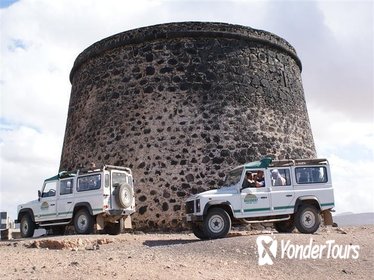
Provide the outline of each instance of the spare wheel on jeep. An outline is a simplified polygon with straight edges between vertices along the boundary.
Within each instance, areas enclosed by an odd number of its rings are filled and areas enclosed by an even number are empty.
[[[133,197],[133,193],[132,189],[130,185],[126,183],[125,183],[117,186],[114,193],[116,200],[116,201],[120,207],[125,208],[127,208],[131,206]]]

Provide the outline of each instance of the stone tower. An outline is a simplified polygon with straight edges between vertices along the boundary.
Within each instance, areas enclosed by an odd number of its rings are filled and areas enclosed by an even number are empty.
[[[60,170],[73,170],[90,162],[128,166],[133,169],[138,211],[133,217],[136,228],[151,229],[182,228],[183,202],[187,195],[218,186],[227,170],[240,164],[270,155],[277,159],[292,158],[308,158],[316,156],[301,80],[301,63],[293,47],[283,39],[271,33],[242,26],[222,23],[185,22],[164,24],[136,29],[117,34],[95,43],[82,52],[75,61],[70,77],[72,85]]]

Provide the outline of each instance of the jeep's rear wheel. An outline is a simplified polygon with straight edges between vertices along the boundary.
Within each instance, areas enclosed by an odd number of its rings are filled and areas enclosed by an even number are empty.
[[[31,218],[32,217],[28,214],[26,214],[22,216],[20,224],[20,232],[22,237],[25,238],[32,237],[34,234],[35,229],[35,225]]]
[[[311,234],[317,231],[320,225],[321,220],[317,209],[312,205],[303,204],[298,210],[295,216],[295,224],[298,231],[302,233]]]
[[[115,190],[115,194],[116,200],[120,207],[125,208],[127,208],[131,206],[132,205],[133,195],[132,189],[130,185],[128,184],[122,184],[118,186],[117,186]]]
[[[295,224],[293,218],[290,219],[285,221],[275,222],[274,225],[275,229],[280,233],[291,233],[295,228]]]
[[[203,222],[203,232],[206,237],[210,239],[224,238],[228,233],[231,227],[231,220],[229,214],[224,210],[220,208],[212,208],[208,213],[206,217]]]
[[[193,232],[196,237],[202,240],[206,240],[207,238],[205,234],[204,233],[203,229],[203,225],[198,223],[192,223],[191,227]]]
[[[89,234],[93,232],[93,218],[90,214],[87,209],[81,209],[75,214],[74,219],[74,227],[77,234]]]

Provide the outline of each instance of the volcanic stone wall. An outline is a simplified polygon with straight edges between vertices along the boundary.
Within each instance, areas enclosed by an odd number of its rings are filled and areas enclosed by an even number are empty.
[[[90,163],[129,166],[134,170],[137,210],[133,217],[136,228],[155,229],[183,228],[184,199],[189,195],[220,185],[227,170],[240,164],[270,155],[278,159],[291,158],[308,158],[316,156],[301,80],[301,64],[294,49],[283,39],[270,33],[242,26],[219,23],[186,22],[157,25],[124,32],[99,41],[82,52],[75,61],[71,74],[72,87],[60,170],[72,170]]]

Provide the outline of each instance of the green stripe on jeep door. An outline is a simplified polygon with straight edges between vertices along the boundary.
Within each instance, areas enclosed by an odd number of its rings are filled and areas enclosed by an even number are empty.
[[[270,208],[253,208],[251,209],[244,209],[244,212],[249,212],[264,211],[270,211]]]
[[[294,208],[294,205],[290,205],[288,206],[282,206],[274,207],[274,210],[281,210]]]
[[[248,212],[265,211],[269,211],[272,209],[268,208],[252,208],[248,209],[244,209],[244,212]],[[289,209],[293,209],[294,207],[294,205],[289,205],[287,206],[282,206],[274,207],[274,210],[280,210]],[[320,207],[330,206],[334,206],[334,203],[324,203],[320,205],[322,206]],[[239,209],[235,210],[234,209],[234,213],[239,213],[242,211]]]
[[[322,207],[327,206],[334,206],[334,203],[325,203],[321,204]]]
[[[38,216],[42,217],[47,216],[53,216],[57,214],[55,213],[50,213],[46,214],[41,214]]]
[[[244,212],[250,212],[265,211],[270,211],[270,208],[252,208],[250,209],[244,209]],[[242,211],[240,210],[234,210],[234,213],[239,213]]]
[[[73,212],[71,211],[67,211],[69,212],[59,212],[58,215],[64,215],[69,214],[73,214]]]

